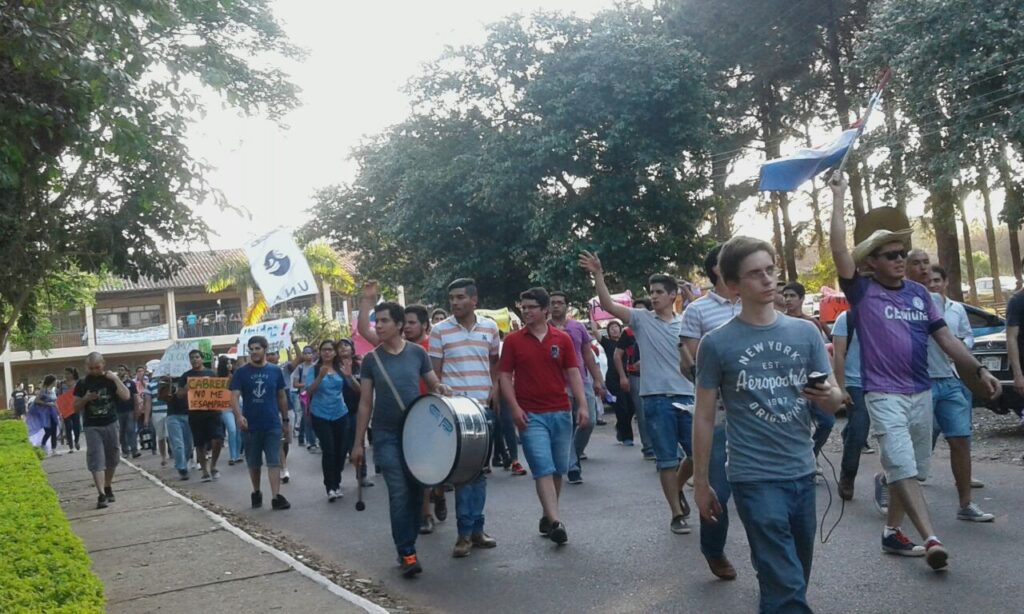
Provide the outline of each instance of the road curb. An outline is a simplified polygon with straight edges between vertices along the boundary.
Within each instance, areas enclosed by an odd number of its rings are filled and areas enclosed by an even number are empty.
[[[128,465],[169,494],[201,511],[220,526],[245,542],[258,548],[272,555],[292,568],[300,574],[318,584],[333,594],[371,614],[389,614],[386,609],[371,601],[344,588],[285,552],[257,539],[242,529],[234,525],[224,517],[208,509],[165,484],[162,480],[127,459],[121,459],[122,463]]]

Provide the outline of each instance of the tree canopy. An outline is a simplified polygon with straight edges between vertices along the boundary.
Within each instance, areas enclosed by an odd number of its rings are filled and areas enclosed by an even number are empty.
[[[203,91],[217,91],[225,103],[247,113],[263,113],[275,119],[297,104],[297,91],[282,72],[260,58],[296,55],[264,0],[139,2],[124,0],[2,0],[0,6],[0,237],[5,265],[0,273],[0,347],[25,309],[40,299],[41,281],[51,273],[75,267],[84,272],[102,271],[132,279],[167,276],[183,263],[167,246],[205,240],[207,229],[195,212],[195,206],[225,204],[204,179],[205,165],[190,154],[184,138],[189,124],[203,109]]]
[[[698,261],[706,245],[699,231],[708,207],[709,168],[706,162],[710,98],[702,59],[686,40],[669,35],[660,19],[648,11],[622,9],[587,20],[550,14],[511,18],[491,26],[484,44],[451,49],[408,86],[415,104],[412,116],[354,151],[361,170],[354,182],[322,189],[305,232],[316,237],[326,229],[332,242],[357,254],[361,271],[381,278],[402,280],[414,295],[437,301],[453,277],[475,276],[484,302],[506,304],[529,285],[543,284],[583,296],[584,278],[574,261],[580,248],[597,249],[622,284],[641,286],[652,271],[674,271]]]

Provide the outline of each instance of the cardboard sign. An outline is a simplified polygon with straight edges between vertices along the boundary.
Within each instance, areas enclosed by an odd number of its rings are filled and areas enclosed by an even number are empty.
[[[237,347],[238,355],[243,356],[248,356],[248,340],[254,336],[263,336],[267,338],[268,342],[267,352],[281,351],[291,346],[290,336],[294,327],[295,318],[285,318],[260,323],[245,327],[240,331]]]
[[[187,395],[189,411],[222,411],[230,408],[231,393],[228,388],[230,378],[206,377],[190,377],[188,381],[188,391]]]
[[[158,365],[153,373],[154,378],[166,375],[176,377],[191,369],[191,365],[187,355],[194,349],[198,349],[203,355],[203,361],[212,364],[213,359],[212,344],[211,339],[191,339],[176,341],[166,349]]]
[[[74,404],[73,389],[69,389],[57,398],[56,402],[59,414],[65,420],[75,413]]]

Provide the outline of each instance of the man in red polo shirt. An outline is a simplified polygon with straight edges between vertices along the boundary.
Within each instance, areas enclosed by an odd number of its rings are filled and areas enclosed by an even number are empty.
[[[548,323],[549,296],[544,288],[533,288],[519,295],[525,328],[506,336],[499,364],[501,391],[520,432],[523,451],[535,480],[535,486],[543,511],[539,531],[561,546],[569,538],[559,516],[558,503],[563,477],[568,472],[573,429],[570,401],[566,391],[567,381],[575,401],[578,428],[585,429],[589,421],[582,379],[571,338]]]

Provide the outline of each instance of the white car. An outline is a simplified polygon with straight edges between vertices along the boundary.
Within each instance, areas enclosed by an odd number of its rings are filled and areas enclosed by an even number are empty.
[[[977,292],[979,297],[986,296],[990,296],[994,295],[994,279],[990,277],[977,278],[975,282]],[[1012,276],[1000,276],[999,279],[1001,290],[1004,295],[1014,292],[1016,289],[1016,278]],[[968,288],[963,291],[968,293]]]

